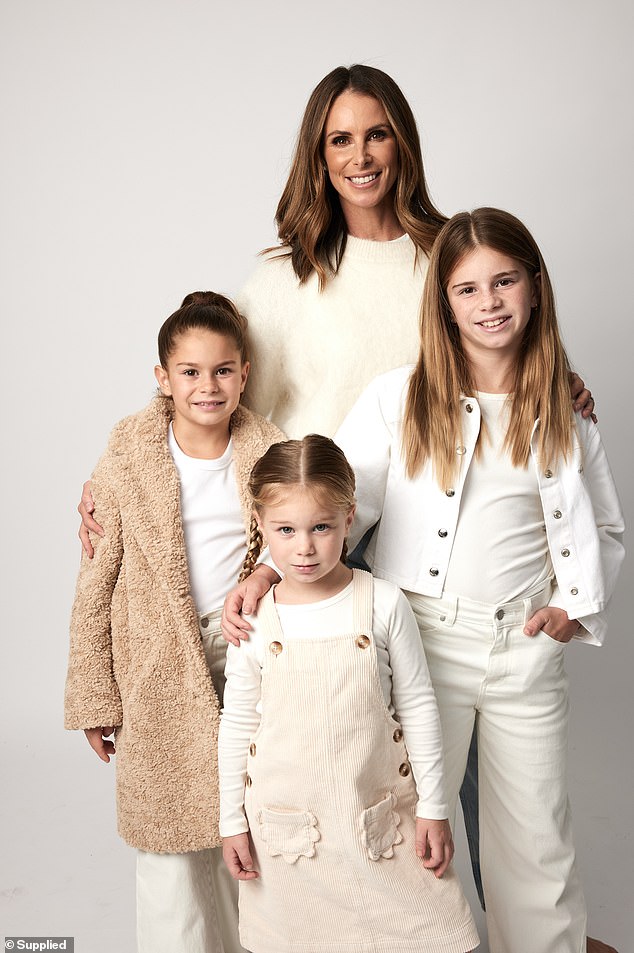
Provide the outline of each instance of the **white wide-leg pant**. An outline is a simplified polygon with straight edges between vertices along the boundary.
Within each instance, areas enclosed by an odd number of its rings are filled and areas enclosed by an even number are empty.
[[[526,620],[550,599],[550,585],[530,598],[503,605],[486,605],[453,597],[433,599],[406,592],[418,622],[441,716],[448,797],[453,815],[465,768],[474,722],[478,731],[480,848],[490,953],[581,953],[585,950],[586,908],[576,868],[566,781],[568,696],[563,660],[565,647],[542,632],[530,639],[521,632]]]
[[[137,851],[137,935],[138,953],[247,953],[239,942],[238,925],[238,884],[231,877],[223,861],[221,847],[179,854],[162,854]],[[224,670],[227,643],[222,639],[220,628],[220,610],[201,616],[200,628],[205,654],[219,702],[222,706],[225,681]]]
[[[138,953],[245,953],[238,938],[237,882],[232,879],[223,861],[221,847],[194,852],[175,854],[162,854],[137,851],[137,933]]]

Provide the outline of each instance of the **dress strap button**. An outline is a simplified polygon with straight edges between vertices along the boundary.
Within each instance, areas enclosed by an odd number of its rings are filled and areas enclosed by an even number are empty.
[[[360,635],[356,640],[356,644],[359,648],[363,649],[367,648],[370,644],[370,639],[365,635]]]
[[[279,655],[283,650],[282,644],[278,641],[274,641],[270,643],[269,648],[270,652],[275,655]]]

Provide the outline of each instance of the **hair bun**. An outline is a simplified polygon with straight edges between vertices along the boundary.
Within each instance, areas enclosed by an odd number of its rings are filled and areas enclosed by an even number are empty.
[[[188,294],[182,301],[181,308],[194,304],[203,305],[214,305],[218,300],[218,294],[211,291],[195,291]]]

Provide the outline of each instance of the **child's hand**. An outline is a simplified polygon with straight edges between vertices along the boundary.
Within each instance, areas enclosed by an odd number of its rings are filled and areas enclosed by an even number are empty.
[[[248,833],[244,833],[223,838],[223,859],[233,879],[240,880],[248,880],[258,878],[259,874],[254,868],[250,850]]]
[[[523,630],[525,635],[533,637],[541,630],[552,639],[564,643],[568,643],[580,629],[580,624],[577,619],[570,620],[565,610],[552,606],[546,606],[536,612],[526,623]]]
[[[113,742],[106,739],[114,733],[114,727],[110,726],[106,727],[101,727],[84,729],[85,735],[91,747],[102,761],[109,763],[111,755],[115,755],[115,747]]]
[[[224,603],[221,621],[223,639],[238,647],[241,640],[246,640],[251,626],[244,617],[254,612],[259,601],[280,578],[276,572],[265,564],[259,564],[253,573],[235,587],[227,596]]]
[[[454,854],[454,847],[450,825],[448,820],[435,820],[416,817],[416,855],[422,859],[424,867],[432,869],[436,877],[441,878],[446,871]]]

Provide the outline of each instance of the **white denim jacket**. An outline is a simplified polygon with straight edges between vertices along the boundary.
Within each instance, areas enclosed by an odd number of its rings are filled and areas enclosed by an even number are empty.
[[[444,490],[438,486],[429,463],[415,479],[406,477],[401,450],[401,426],[408,381],[414,366],[395,369],[374,379],[352,408],[334,438],[355,470],[357,482],[357,511],[349,542],[350,550],[375,523],[379,522],[364,556],[375,575],[392,581],[402,588],[430,597],[442,596],[457,524],[462,493],[480,429],[480,410],[476,398],[462,397],[464,446],[457,448],[462,464],[455,485]],[[531,442],[531,453],[537,476],[549,548],[557,583],[549,604],[562,608],[582,623],[579,639],[601,645],[607,629],[606,611],[624,554],[622,539],[624,523],[617,492],[596,424],[577,415],[573,450],[567,461],[562,461],[555,472],[543,472],[537,461],[536,421]]]

